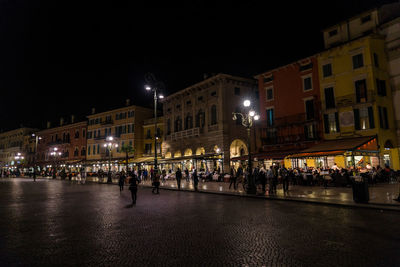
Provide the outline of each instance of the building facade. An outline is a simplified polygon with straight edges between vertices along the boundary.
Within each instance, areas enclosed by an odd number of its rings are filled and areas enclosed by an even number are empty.
[[[86,159],[86,147],[87,125],[87,121],[74,122],[73,117],[68,123],[61,117],[59,126],[45,129],[37,132],[37,136],[39,137],[37,149],[37,163],[42,169],[58,167],[59,168],[67,168],[74,171],[81,167],[84,163]]]
[[[266,72],[256,76],[258,82],[260,95],[259,100],[261,119],[258,129],[259,150],[258,159],[263,161],[267,167],[274,163],[284,164],[284,158],[288,155],[309,147],[322,139],[322,126],[320,112],[320,94],[318,64],[316,56],[312,56],[298,61]],[[294,159],[285,161],[285,167],[297,167],[303,165],[303,160],[298,160]]]
[[[26,149],[25,142],[26,137],[31,135],[34,130],[35,129],[29,128],[24,127],[13,130],[1,133],[0,134],[0,167],[6,169],[14,168],[18,167],[25,166],[27,161],[28,157],[29,150],[24,150]],[[24,158],[23,160],[14,158],[19,154]]]
[[[257,88],[255,80],[223,74],[218,74],[182,90],[167,97],[163,100],[165,139],[162,145],[164,168],[168,170],[173,170],[177,168],[188,169],[196,168],[203,171],[216,169],[221,171],[228,172],[232,158],[248,153],[246,129],[240,124],[232,120],[232,112],[242,111],[244,99],[251,99],[257,106],[256,95]]]
[[[125,160],[126,154],[121,151],[121,147],[128,145],[132,146],[134,150],[133,157],[135,159],[142,157],[144,149],[143,134],[143,121],[152,117],[154,112],[152,109],[145,108],[133,105],[129,105],[124,107],[100,113],[95,113],[94,109],[91,115],[87,116],[88,120],[87,147],[87,171],[92,172],[96,172],[100,170],[108,171],[108,161],[110,158],[109,150],[103,145],[107,142],[107,137],[113,137],[112,143],[118,144],[118,147],[114,145],[113,149],[111,150],[112,170],[120,170],[122,161]]]
[[[376,34],[370,34],[347,43],[333,47],[319,54],[318,59],[320,70],[320,78],[322,102],[322,110],[324,125],[324,139],[329,140],[339,140],[347,138],[363,137],[367,136],[376,137],[378,153],[369,152],[347,155],[343,155],[335,160],[338,166],[344,167],[353,166],[363,166],[368,162],[374,165],[387,165],[399,170],[399,161],[398,150],[394,149],[397,145],[393,104],[392,99],[392,93],[389,86],[388,62],[385,52],[385,42],[383,36]]]

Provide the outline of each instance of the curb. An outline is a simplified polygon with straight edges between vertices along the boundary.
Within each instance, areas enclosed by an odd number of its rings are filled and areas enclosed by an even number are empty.
[[[361,204],[355,203],[338,203],[321,201],[297,198],[293,197],[289,198],[273,197],[250,195],[230,193],[198,190],[197,192],[193,190],[183,189],[179,190],[174,188],[163,187],[159,187],[159,189],[174,191],[190,192],[195,193],[202,193],[218,195],[230,196],[250,198],[259,199],[269,200],[288,201],[298,202],[310,204],[323,205],[340,207],[347,208],[359,208],[380,210],[395,211],[400,212],[400,205],[392,204],[383,204],[375,203],[365,204],[359,203]],[[139,185],[140,187],[153,188],[153,186],[149,185]]]

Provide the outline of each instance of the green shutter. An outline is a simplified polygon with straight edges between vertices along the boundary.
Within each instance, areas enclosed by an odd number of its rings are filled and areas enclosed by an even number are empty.
[[[329,134],[330,130],[329,132],[329,121],[328,114],[324,114],[324,125],[325,133]]]
[[[373,107],[368,107],[368,113],[369,121],[369,125],[370,129],[371,129],[375,128],[374,121]]]
[[[355,130],[359,130],[361,129],[360,124],[360,118],[359,109],[355,109],[353,110],[354,114],[354,118]]]

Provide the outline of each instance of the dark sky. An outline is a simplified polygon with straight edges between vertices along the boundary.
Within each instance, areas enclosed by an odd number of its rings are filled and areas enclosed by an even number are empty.
[[[239,5],[229,1],[219,2],[220,4],[191,1],[185,6],[112,6],[113,1],[103,4],[78,1],[0,1],[0,129],[6,130],[24,126],[44,127],[47,121],[58,121],[61,116],[68,117],[74,113],[76,117],[88,115],[93,106],[98,112],[124,105],[126,98],[130,98],[132,103],[142,105],[151,105],[152,97],[143,90],[145,73],[152,72],[165,84],[167,94],[180,90],[202,80],[204,73],[224,73],[248,77],[311,55],[323,49],[322,29],[369,8],[397,1],[323,1],[293,4],[284,0],[273,4],[268,1],[254,1],[265,5],[250,3]]]

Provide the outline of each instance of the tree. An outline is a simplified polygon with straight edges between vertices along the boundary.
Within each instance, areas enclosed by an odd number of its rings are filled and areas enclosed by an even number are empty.
[[[134,152],[134,147],[133,149],[132,145],[128,144],[124,144],[121,148],[120,151],[124,153],[125,153],[126,169],[127,172],[128,170],[128,166],[129,154],[135,153]]]

